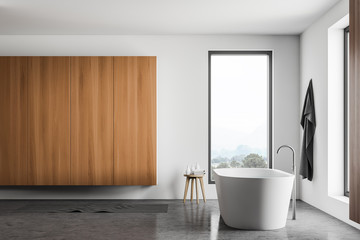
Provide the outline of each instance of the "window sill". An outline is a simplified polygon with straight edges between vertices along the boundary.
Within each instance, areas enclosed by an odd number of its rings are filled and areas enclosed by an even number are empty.
[[[349,204],[349,197],[345,196],[341,196],[333,195],[329,197],[333,197],[331,198],[335,199],[344,203]]]

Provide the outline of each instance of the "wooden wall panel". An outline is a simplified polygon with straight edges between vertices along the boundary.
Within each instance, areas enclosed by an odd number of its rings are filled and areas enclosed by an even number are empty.
[[[113,57],[71,57],[71,177],[73,185],[113,185],[113,180],[113,99]]]
[[[28,97],[29,101],[28,106],[28,142],[29,146],[28,155],[29,164],[28,171],[28,183],[31,185],[70,185],[70,87],[69,68],[70,64],[69,57],[28,57]]]
[[[350,83],[349,87],[350,117],[349,133],[350,133],[349,139],[350,145],[350,197],[349,202],[350,210],[349,214],[351,220],[360,223],[360,110],[359,112],[360,106],[360,0],[350,0]]]
[[[156,185],[156,57],[114,57],[114,151],[114,185]]]
[[[26,57],[0,57],[0,185],[27,185],[27,140],[26,136],[27,132],[27,65]]]

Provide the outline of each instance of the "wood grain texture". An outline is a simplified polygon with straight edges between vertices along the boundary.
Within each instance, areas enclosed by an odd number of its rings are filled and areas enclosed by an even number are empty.
[[[26,57],[0,57],[0,185],[27,185],[27,140],[26,136],[27,132],[27,61]]]
[[[113,155],[113,63],[113,57],[71,57],[71,179],[73,185],[113,185],[113,166],[114,162]]]
[[[114,57],[114,151],[114,185],[156,185],[156,57]]]
[[[205,189],[204,188],[203,177],[200,177],[199,179],[202,192],[203,200],[205,202],[206,202]]]
[[[190,178],[188,177],[187,176],[186,180],[184,194],[183,202],[185,203],[188,189]]]
[[[359,112],[360,106],[360,0],[350,0],[350,73],[349,96],[350,108],[349,106],[350,114],[349,134],[350,152],[350,182],[349,211],[350,219],[360,224],[360,110]]]
[[[28,57],[28,142],[29,146],[28,151],[28,184],[33,185],[70,185],[70,84],[69,71],[70,61],[69,57]]]
[[[191,198],[190,200],[192,203],[193,199],[193,195],[194,189],[193,191],[194,187],[194,180],[196,179],[192,178],[190,179],[191,183]]]

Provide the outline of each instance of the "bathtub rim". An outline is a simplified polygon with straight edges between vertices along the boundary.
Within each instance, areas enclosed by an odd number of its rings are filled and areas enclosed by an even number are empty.
[[[220,177],[225,178],[244,179],[264,179],[268,180],[273,179],[278,179],[295,178],[295,175],[281,170],[268,168],[218,168],[220,169],[213,169],[214,173]],[[224,170],[226,171],[227,169],[231,170],[238,169],[245,170],[249,170],[251,169],[251,171],[261,170],[272,171],[282,174],[282,176],[260,176],[262,175],[254,176],[232,176],[221,174],[218,173],[217,170]]]

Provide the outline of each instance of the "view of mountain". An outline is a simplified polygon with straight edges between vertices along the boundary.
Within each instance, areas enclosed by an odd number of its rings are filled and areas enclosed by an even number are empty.
[[[240,145],[235,148],[236,149],[230,150],[229,149],[213,150],[212,148],[211,153],[211,157],[212,159],[217,158],[231,158],[235,156],[245,156],[251,153],[256,153],[262,156],[266,156],[267,154],[267,150],[265,149],[261,149],[252,147],[245,145]]]

